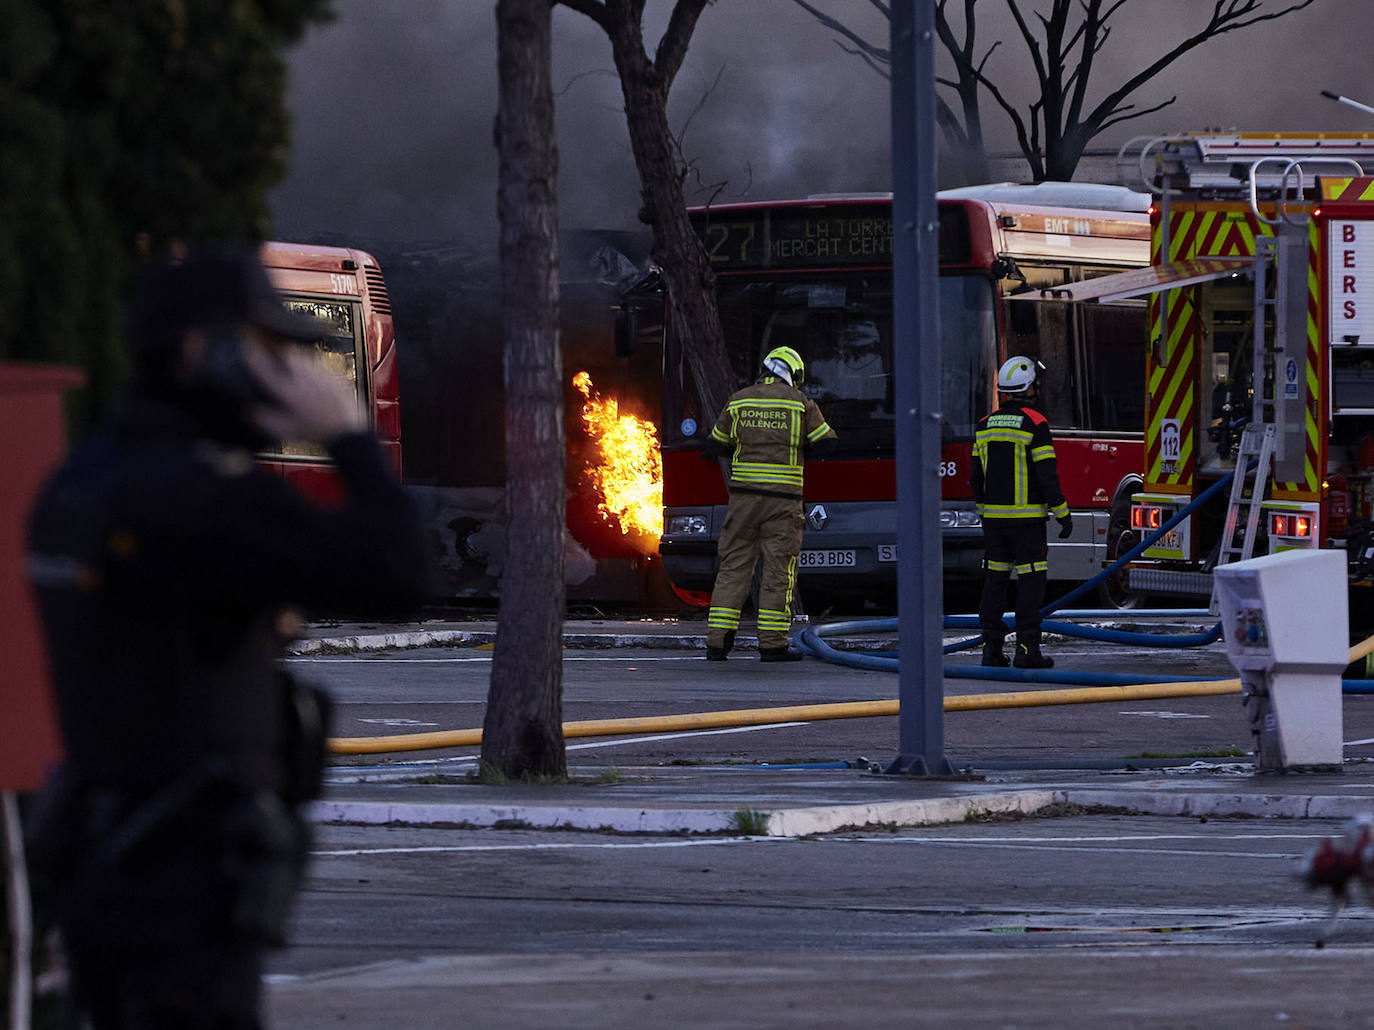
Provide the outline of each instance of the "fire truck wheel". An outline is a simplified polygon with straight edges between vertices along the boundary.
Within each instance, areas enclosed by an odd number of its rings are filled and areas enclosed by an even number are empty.
[[[1106,558],[1108,566],[1133,548],[1140,540],[1138,533],[1130,527],[1129,504],[1113,507],[1107,535]],[[1103,581],[1099,588],[1099,596],[1103,606],[1127,609],[1140,607],[1146,598],[1142,592],[1127,590],[1125,572],[1119,572]]]

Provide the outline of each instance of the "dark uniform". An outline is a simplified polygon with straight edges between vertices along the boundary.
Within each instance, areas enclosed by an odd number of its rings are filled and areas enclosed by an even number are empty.
[[[1046,514],[1065,520],[1069,513],[1058,478],[1055,454],[1047,419],[1038,411],[1014,399],[1007,399],[1000,408],[982,419],[977,428],[971,468],[972,493],[982,520],[985,548],[985,577],[979,617],[985,641],[985,664],[1006,664],[992,659],[994,653],[999,659],[1006,630],[1002,620],[1011,572],[1016,571],[1018,582],[1016,612],[1017,656],[1018,664],[1040,665],[1040,607],[1044,598],[1047,575]]]
[[[416,516],[374,437],[355,431],[327,442],[349,498],[338,510],[317,509],[281,478],[260,471],[226,404],[205,403],[206,394],[136,387],[107,427],[73,452],[43,491],[30,520],[30,569],[45,632],[67,759],[46,793],[37,849],[52,884],[79,1005],[91,1014],[95,1028],[259,1027],[261,949],[282,942],[285,921],[309,845],[297,806],[316,792],[323,751],[322,704],[282,672],[277,618],[287,605],[356,613],[403,612],[422,602],[428,580],[426,552]]]
[[[713,587],[707,634],[708,657],[729,651],[739,624],[742,605],[749,594],[756,564],[763,558],[757,615],[759,648],[765,658],[786,655],[791,618],[791,605],[804,526],[802,502],[804,448],[836,439],[815,402],[779,377],[767,375],[731,396],[711,432],[711,454],[730,449],[730,502],[718,546],[720,565]]]

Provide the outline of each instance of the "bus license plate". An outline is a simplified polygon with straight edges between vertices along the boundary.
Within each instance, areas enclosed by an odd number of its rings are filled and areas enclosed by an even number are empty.
[[[798,560],[798,566],[802,569],[813,569],[847,567],[854,567],[856,563],[856,551],[852,549],[828,549],[824,550],[805,550],[800,553]]]

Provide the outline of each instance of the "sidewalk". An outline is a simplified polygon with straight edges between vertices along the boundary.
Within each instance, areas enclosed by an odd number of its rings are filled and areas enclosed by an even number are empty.
[[[933,825],[998,814],[1028,816],[1078,810],[1199,817],[1346,818],[1374,810],[1374,762],[1348,762],[1342,774],[1257,774],[1249,763],[1191,763],[1171,768],[1071,769],[1034,768],[962,770],[958,779],[886,777],[876,768],[824,768],[748,766],[618,768],[609,778],[598,769],[570,768],[570,784],[490,786],[461,782],[467,768],[437,777],[433,765],[339,766],[331,770],[325,797],[312,807],[315,822],[603,829],[629,833],[738,833],[797,836],[868,826]],[[478,647],[495,642],[495,620],[395,625],[315,624],[290,651],[303,655],[436,646]],[[565,647],[606,648],[702,649],[705,620],[572,620],[565,625]],[[869,639],[845,638],[848,646],[875,650],[893,646],[892,635]],[[757,646],[752,639],[742,638],[741,648]]]

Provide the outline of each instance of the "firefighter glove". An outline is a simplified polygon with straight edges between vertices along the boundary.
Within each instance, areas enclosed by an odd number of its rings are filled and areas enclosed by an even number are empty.
[[[1059,539],[1066,539],[1071,535],[1073,522],[1071,514],[1067,514],[1057,519],[1061,527],[1058,535]]]

